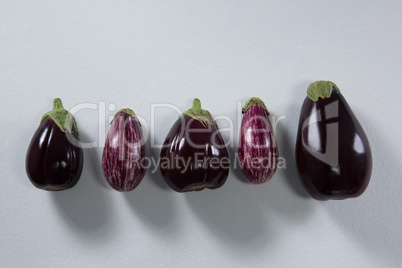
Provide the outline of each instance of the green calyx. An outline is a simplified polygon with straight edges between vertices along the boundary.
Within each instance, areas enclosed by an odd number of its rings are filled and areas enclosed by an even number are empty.
[[[270,114],[264,103],[260,98],[256,97],[252,97],[251,99],[247,101],[245,105],[242,109],[242,112],[243,114],[246,113],[249,108],[255,104],[257,104],[261,106],[267,113],[268,115]]]
[[[180,115],[180,116],[185,115],[187,115],[199,121],[205,127],[207,127],[206,123],[208,123],[211,125],[215,123],[209,111],[201,109],[201,103],[199,99],[195,98],[193,101],[193,105],[192,108],[191,108]]]
[[[307,94],[310,99],[315,102],[320,98],[325,99],[330,97],[334,88],[339,91],[340,91],[338,87],[333,82],[329,81],[317,81],[315,82],[310,84],[307,90]]]
[[[128,108],[124,108],[124,109],[119,110],[115,115],[112,120],[111,122],[113,122],[113,121],[116,117],[118,115],[121,113],[125,113],[129,115],[134,118],[137,118],[139,124],[141,127],[141,124],[135,114],[134,111]]]
[[[53,100],[53,109],[44,115],[41,120],[41,124],[46,118],[51,118],[63,132],[67,131],[70,133],[72,133],[74,129],[78,134],[78,128],[74,117],[71,113],[64,109],[62,102],[59,97]]]

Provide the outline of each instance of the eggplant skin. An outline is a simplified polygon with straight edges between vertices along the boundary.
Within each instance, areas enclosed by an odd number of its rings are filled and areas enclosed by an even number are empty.
[[[82,148],[75,146],[70,140],[80,140],[76,129],[74,127],[71,133],[62,131],[51,118],[43,120],[34,134],[27,151],[26,160],[26,172],[32,184],[38,188],[51,191],[57,191],[69,189],[75,186],[78,182],[82,172],[83,166],[83,152]]]
[[[318,200],[339,200],[358,197],[364,192],[369,183],[372,171],[372,155],[368,139],[362,127],[350,107],[340,92],[335,87],[330,97],[326,99],[319,98],[316,102],[307,97],[302,106],[299,123],[296,145],[296,159],[298,170],[300,180],[309,194],[314,198]]]
[[[160,169],[165,182],[174,190],[181,193],[186,192],[203,190],[204,188],[215,189],[220,187],[225,183],[229,173],[229,161],[227,149],[223,140],[215,123],[213,124],[205,123],[206,127],[203,126],[201,122],[189,116],[184,114],[173,125],[164,142],[160,155]]]
[[[258,104],[253,104],[244,114],[242,120],[240,137],[238,151],[238,158],[241,169],[246,178],[253,184],[261,184],[270,180],[274,174],[277,168],[278,158],[278,149],[276,139],[271,122],[270,121],[268,112],[263,107]]]
[[[144,160],[147,156],[146,145],[143,141],[143,136],[140,124],[137,118],[130,115],[124,112],[120,112],[113,120],[104,147],[102,158],[102,167],[104,176],[109,185],[114,189],[121,192],[126,192],[134,190],[137,187],[144,177],[147,169],[147,164]]]

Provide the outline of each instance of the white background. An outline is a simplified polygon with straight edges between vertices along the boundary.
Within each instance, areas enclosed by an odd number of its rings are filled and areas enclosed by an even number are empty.
[[[401,117],[402,1],[186,1],[27,1],[0,1],[1,176],[0,199],[0,267],[106,266],[163,267],[295,267],[350,267],[400,266],[402,247]],[[159,173],[148,172],[143,181],[133,192],[122,194],[109,188],[102,175],[100,163],[102,146],[84,150],[85,162],[80,182],[71,190],[55,193],[38,190],[28,181],[24,166],[26,150],[43,114],[51,109],[53,98],[60,97],[67,109],[83,103],[115,105],[117,110],[102,112],[107,118],[120,108],[130,107],[147,122],[151,122],[151,103],[170,103],[184,110],[189,108],[195,96],[215,116],[224,115],[234,119],[237,137],[238,102],[244,104],[252,95],[262,98],[274,117],[287,116],[276,126],[280,155],[286,159],[287,168],[278,171],[270,182],[257,186],[246,183],[239,172],[232,170],[226,184],[220,189],[180,195],[167,187]],[[308,197],[298,180],[294,159],[294,148],[299,112],[309,84],[316,80],[331,80],[337,84],[366,131],[372,147],[374,167],[370,186],[360,198],[343,201],[318,202]],[[100,109],[77,112],[76,117],[83,140],[99,142],[98,120]],[[157,109],[155,116],[155,142],[161,143],[178,115],[172,110]],[[159,155],[159,149],[151,149],[151,155]]]

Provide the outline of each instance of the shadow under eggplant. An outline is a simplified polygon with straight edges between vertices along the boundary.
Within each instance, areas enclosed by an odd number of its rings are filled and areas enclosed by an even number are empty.
[[[161,187],[155,187],[150,181],[151,177],[147,174],[137,188],[130,192],[122,193],[128,204],[135,214],[139,215],[140,219],[144,221],[151,228],[161,234],[168,236],[174,235],[178,230],[180,223],[177,222],[177,216],[174,201],[174,195],[177,194],[170,189],[169,190],[161,189]]]
[[[213,190],[205,189],[199,192],[190,192],[185,194],[186,200],[196,215],[224,245],[227,249],[233,249],[239,253],[247,255],[254,254],[265,248],[265,245],[275,238],[275,233],[270,231],[270,223],[265,214],[256,203],[252,195],[247,194],[248,191],[242,187],[237,187],[239,183],[227,183],[220,188]]]

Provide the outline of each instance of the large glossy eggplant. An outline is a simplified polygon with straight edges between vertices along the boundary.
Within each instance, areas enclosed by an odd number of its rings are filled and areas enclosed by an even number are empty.
[[[201,109],[201,104],[198,99],[194,99],[193,107],[182,114],[173,125],[164,142],[160,156],[160,169],[166,183],[175,191],[180,192],[198,191],[205,188],[214,189],[221,187],[225,182],[228,176],[229,170],[229,161],[227,149],[221,136],[217,125],[208,111]]]
[[[26,160],[26,172],[32,184],[38,188],[51,191],[57,191],[69,189],[76,185],[82,172],[83,164],[83,151],[79,144],[79,135],[77,125],[75,119],[68,111],[64,109],[61,100],[56,98],[53,103],[53,110],[44,115],[38,128],[34,134],[27,151]]]
[[[304,101],[301,111],[296,144],[296,157],[299,176],[302,183],[310,195],[317,200],[326,200],[333,199],[337,200],[356,197],[360,196],[366,189],[370,180],[372,169],[372,155],[368,139],[362,127],[338,88],[335,84],[329,81],[318,81],[309,85],[307,92],[308,95]]]
[[[102,163],[103,172],[106,180],[111,187],[117,191],[126,192],[131,191],[137,187],[145,175],[148,163],[146,157],[147,157],[146,146],[143,136],[140,123],[132,110],[128,109],[123,109],[118,111],[111,123],[110,129],[108,133],[103,152]]]
[[[269,118],[269,113],[264,103],[261,99],[254,97],[247,102],[242,110],[243,116],[241,126],[238,150],[238,158],[241,169],[246,178],[253,184],[261,184],[271,179],[277,169],[278,157],[278,149],[275,134]]]

